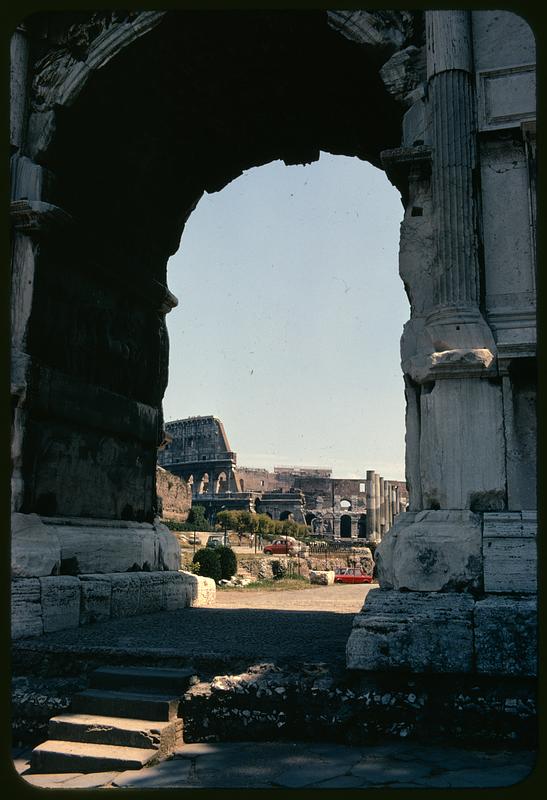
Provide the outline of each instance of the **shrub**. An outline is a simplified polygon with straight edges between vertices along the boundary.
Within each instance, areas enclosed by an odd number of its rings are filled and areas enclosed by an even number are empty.
[[[219,556],[221,572],[221,577],[228,580],[237,572],[237,558],[231,547],[226,546],[222,546],[215,549],[216,554]]]
[[[198,575],[213,578],[217,584],[222,576],[220,558],[218,553],[218,549],[206,548],[202,548],[195,552],[192,561],[193,563],[200,566],[195,568]]]

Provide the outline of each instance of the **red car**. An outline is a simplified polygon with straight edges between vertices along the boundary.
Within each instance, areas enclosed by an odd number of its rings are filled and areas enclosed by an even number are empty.
[[[365,573],[362,568],[357,568],[349,567],[347,568],[337,568],[335,571],[335,582],[349,584],[360,584],[365,583],[367,584],[372,583],[373,577]]]
[[[263,552],[267,554],[288,554],[293,553],[299,548],[295,541],[280,539],[272,542],[264,547]]]

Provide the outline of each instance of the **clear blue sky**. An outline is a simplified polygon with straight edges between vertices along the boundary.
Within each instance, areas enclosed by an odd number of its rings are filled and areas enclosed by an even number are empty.
[[[362,477],[367,469],[374,469],[390,479],[404,479],[404,399],[399,347],[402,326],[409,316],[409,306],[398,272],[398,239],[403,210],[399,194],[381,171],[357,159],[321,153],[320,161],[308,166],[286,166],[280,161],[246,172],[220,192],[203,197],[187,223],[178,253],[169,261],[169,285],[180,303],[167,317],[170,340],[170,379],[164,402],[165,420],[211,414],[221,418],[240,466],[271,467],[288,464],[331,467],[337,477]]]

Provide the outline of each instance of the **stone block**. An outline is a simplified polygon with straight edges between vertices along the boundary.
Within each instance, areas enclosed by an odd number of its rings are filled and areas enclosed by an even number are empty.
[[[477,672],[494,675],[533,676],[537,674],[537,604],[535,599],[496,596],[477,601],[474,612],[476,660]]]
[[[537,589],[537,553],[536,542],[537,516],[535,512],[504,512],[484,514],[483,537],[484,581],[485,593],[535,593]]]
[[[111,599],[112,589],[110,576],[97,574],[95,575],[85,575],[79,576],[80,584],[80,625],[103,621],[109,619],[111,614]]]
[[[168,611],[174,610],[188,606],[189,597],[186,584],[183,573],[169,571],[163,573],[164,579],[164,608]]]
[[[186,588],[187,602],[187,606],[194,607],[204,607],[214,605],[216,598],[216,586],[214,580],[211,578],[201,576],[181,570],[180,574],[184,576],[184,580]]]
[[[61,554],[59,539],[54,528],[45,525],[37,514],[27,514],[13,513],[11,519],[11,569],[13,578],[51,576],[59,573]]]
[[[160,523],[154,524],[117,521],[110,524],[106,521],[86,520],[79,520],[68,518],[65,522],[48,525],[59,539],[62,560],[70,563],[77,574],[89,574],[123,572],[130,570],[149,571],[177,570],[180,563],[180,546],[175,535]]]
[[[493,512],[503,510],[506,499],[505,439],[501,387],[490,381],[473,378],[444,378],[435,382],[431,391],[421,394],[420,401],[422,426],[420,438],[420,452],[422,495],[425,508],[466,509],[477,512]]]
[[[157,556],[153,569],[178,571],[180,564],[180,544],[176,536],[163,524],[156,522],[154,526],[156,533]]]
[[[43,634],[43,627],[41,601],[41,586],[38,578],[18,578],[11,581],[11,634],[13,639],[24,638]]]
[[[426,511],[413,514],[411,521],[408,514],[399,515],[394,525],[383,538],[375,553],[378,580],[381,588],[389,589],[419,591],[456,591],[467,588],[480,589],[482,585],[482,557],[480,516],[468,511]]]
[[[320,585],[330,585],[334,584],[334,579],[335,575],[334,571],[328,570],[310,570],[309,575],[310,583]]]
[[[138,613],[143,614],[156,612],[164,609],[164,587],[163,572],[142,572],[137,574],[140,581],[139,604]]]
[[[111,580],[111,617],[113,618],[137,615],[139,612],[141,581],[138,574],[134,573],[113,573],[108,576]]]
[[[154,540],[154,532],[150,525],[147,531],[136,528],[128,528],[87,525],[57,525],[56,527],[61,545],[61,553],[63,561],[71,561],[78,573],[87,574],[123,572],[136,566],[141,570],[143,565],[143,541],[147,535]],[[152,554],[154,549],[152,544]]]
[[[466,673],[472,671],[473,659],[473,615],[474,600],[467,594],[401,592],[373,589],[368,592],[362,612],[356,616],[346,649],[346,660],[348,669],[369,670],[396,670],[420,673],[436,672],[445,673]]]
[[[80,582],[78,578],[72,576],[64,575],[39,578],[41,589],[41,599],[43,623],[43,632],[47,633],[79,626],[80,606]]]

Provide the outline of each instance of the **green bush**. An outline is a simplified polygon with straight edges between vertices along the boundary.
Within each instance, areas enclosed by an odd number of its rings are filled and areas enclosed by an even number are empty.
[[[221,577],[228,580],[237,572],[237,559],[233,549],[227,546],[222,546],[214,550],[219,555],[221,572]]]
[[[196,573],[202,576],[213,578],[217,584],[221,580],[222,575],[220,558],[218,553],[218,549],[206,548],[202,548],[195,552],[192,562],[200,566],[195,569]]]

